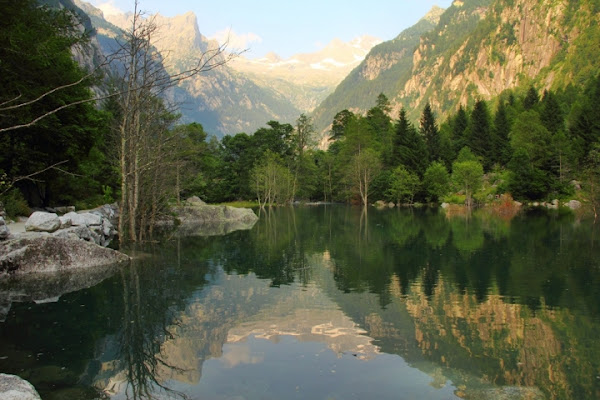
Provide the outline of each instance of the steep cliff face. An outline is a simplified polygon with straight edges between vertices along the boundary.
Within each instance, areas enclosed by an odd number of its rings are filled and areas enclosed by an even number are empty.
[[[406,30],[398,38],[375,47],[360,66],[315,110],[315,118],[319,129],[327,128],[334,114],[346,108],[363,113],[374,105],[375,97],[381,92],[387,95],[393,106],[391,114],[395,118],[401,106],[406,108],[410,119],[417,121],[425,104],[429,101],[438,117],[443,117],[457,109],[460,104],[470,106],[478,99],[492,99],[507,89],[524,88],[532,84],[539,89],[559,89],[571,84],[580,85],[598,73],[600,62],[600,32],[597,19],[600,7],[597,1],[589,0],[570,1],[566,0],[546,1],[528,0],[457,0],[435,20],[436,25],[417,31],[416,24],[411,35]],[[401,40],[407,44],[402,51],[393,44]]]
[[[296,55],[287,60],[282,60],[274,54],[259,60],[249,60],[241,56],[218,68],[195,76],[182,82],[168,97],[179,106],[183,122],[201,122],[207,131],[219,136],[241,132],[251,133],[271,120],[293,123],[301,113],[312,111],[363,58],[372,47],[381,40],[370,37],[362,37],[347,43],[335,40],[319,52]],[[165,17],[159,14],[150,17],[159,28],[152,44],[160,51],[166,70],[172,75],[190,68],[208,51],[219,45],[200,34],[196,16],[191,12],[174,17]],[[131,14],[107,15],[87,4],[82,2],[82,6],[92,19],[106,51],[110,52],[110,38],[118,37],[118,29],[127,30],[130,26]]]
[[[399,91],[399,85],[408,79],[412,66],[414,49],[418,45],[420,36],[435,28],[444,10],[435,6],[429,13],[416,24],[404,31],[394,39],[380,44],[372,48],[366,57],[315,110],[313,113],[315,125],[318,130],[325,129],[331,122],[336,113],[344,109],[349,109],[355,112],[363,112],[372,107],[378,94],[383,92],[391,98]]]
[[[181,82],[170,96],[170,100],[179,105],[182,116],[182,122],[201,122],[208,132],[220,136],[242,132],[252,133],[270,120],[293,122],[301,112],[298,108],[282,95],[268,88],[261,87],[242,74],[237,72],[226,64],[214,69],[201,73]],[[200,33],[196,16],[191,12],[174,17],[165,17],[159,14],[151,16],[158,29],[152,44],[161,52],[165,69],[172,75],[194,67],[203,56],[205,61],[218,44],[209,40]],[[121,15],[110,15],[105,17],[109,22],[125,30],[129,24],[127,16]]]
[[[411,77],[394,99],[398,109],[401,104],[411,110],[411,117],[415,118],[428,100],[441,115],[454,110],[459,104],[470,105],[478,98],[489,99],[500,94],[504,90],[532,83],[541,88],[555,88],[570,82],[578,74],[582,80],[594,75],[581,76],[583,71],[568,71],[573,59],[582,57],[575,54],[573,47],[581,35],[595,29],[592,19],[597,8],[587,1],[573,2],[564,1],[542,2],[534,0],[496,0],[487,8],[480,7],[481,20],[466,38],[438,53],[430,37],[424,37],[413,58],[414,67]],[[465,3],[455,2],[451,7],[459,15],[464,11]],[[438,26],[440,36],[445,32]]]

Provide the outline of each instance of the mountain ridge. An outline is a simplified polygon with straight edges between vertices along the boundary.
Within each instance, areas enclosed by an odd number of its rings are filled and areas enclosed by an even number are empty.
[[[389,99],[392,107],[390,115],[395,118],[402,107],[406,109],[409,120],[417,122],[426,103],[430,103],[437,116],[442,118],[461,107],[471,107],[477,99],[489,100],[494,99],[508,89],[525,90],[531,84],[541,90],[566,88],[569,84],[583,85],[599,71],[600,55],[597,45],[600,41],[600,30],[595,16],[600,12],[600,3],[594,0],[543,2],[532,0],[456,0],[440,17],[437,25],[420,35],[413,50],[406,48],[404,54],[398,55],[397,43],[406,31],[397,38],[376,46],[365,59],[314,112],[315,126],[320,130],[326,130],[335,114],[345,108],[362,114],[372,107],[378,94],[383,92]]]
[[[312,111],[321,100],[327,96],[344,77],[367,53],[370,48],[381,39],[364,36],[347,43],[336,39],[317,52],[297,54],[284,61],[275,52],[257,60],[249,60],[241,55],[220,68],[197,75],[181,83],[170,99],[179,105],[183,122],[201,122],[207,131],[219,136],[244,132],[250,133],[263,126],[270,120],[293,123],[300,114]],[[192,11],[173,17],[166,17],[160,14],[149,16],[159,29],[153,44],[160,52],[168,72],[172,74],[182,71],[209,49],[217,47],[218,43],[201,34],[196,16]],[[99,35],[106,37],[115,37],[114,27],[127,31],[133,14],[106,14],[86,3],[80,2],[87,13],[93,15],[92,19]]]

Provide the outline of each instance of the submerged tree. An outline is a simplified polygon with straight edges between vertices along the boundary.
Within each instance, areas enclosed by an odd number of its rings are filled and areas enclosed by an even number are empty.
[[[251,170],[251,185],[255,191],[260,207],[263,208],[267,205],[271,206],[274,204],[281,204],[290,200],[293,194],[293,183],[294,179],[290,171],[284,166],[280,157],[276,154],[268,150],[263,156],[262,160]]]

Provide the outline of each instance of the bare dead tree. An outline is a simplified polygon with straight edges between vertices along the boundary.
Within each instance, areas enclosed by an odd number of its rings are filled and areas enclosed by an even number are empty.
[[[158,205],[166,191],[162,186],[164,175],[170,161],[168,140],[173,139],[166,134],[169,126],[160,120],[160,103],[166,108],[161,96],[168,90],[185,80],[214,69],[225,64],[240,53],[226,53],[226,44],[210,47],[205,51],[188,67],[171,75],[167,71],[166,61],[153,44],[159,29],[153,17],[146,18],[139,10],[139,4],[136,0],[129,30],[125,34],[125,41],[120,44],[115,60],[120,63],[121,74],[118,100],[121,108],[121,116],[118,124],[119,164],[121,175],[121,189],[119,231],[122,240],[133,242],[142,240],[146,229],[153,225],[158,213]]]

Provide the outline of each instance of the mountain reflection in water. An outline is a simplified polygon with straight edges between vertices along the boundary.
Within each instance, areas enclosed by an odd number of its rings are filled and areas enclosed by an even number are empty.
[[[600,345],[595,337],[600,330],[600,279],[597,227],[568,215],[532,213],[509,220],[497,218],[483,211],[451,218],[435,210],[369,210],[368,215],[353,207],[281,208],[263,213],[254,228],[220,237],[181,238],[159,246],[143,248],[147,255],[95,287],[64,295],[54,304],[15,303],[0,329],[0,370],[29,379],[45,398],[93,398],[103,393],[114,398],[190,398],[194,399],[271,398],[385,398],[560,399],[600,397]]]

